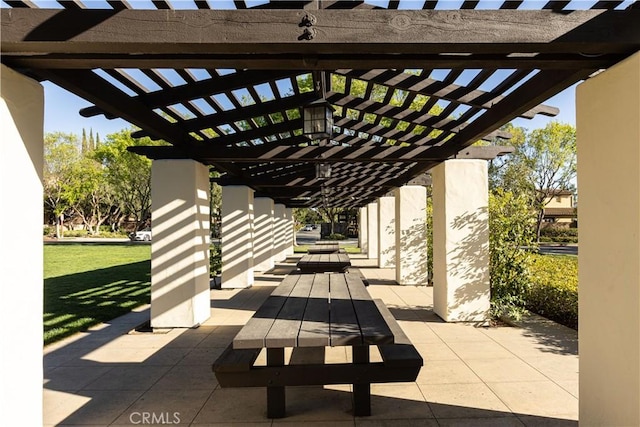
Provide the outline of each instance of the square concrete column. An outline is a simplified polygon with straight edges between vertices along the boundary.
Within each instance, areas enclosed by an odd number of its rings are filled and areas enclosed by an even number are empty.
[[[433,258],[434,312],[445,321],[469,321],[478,322],[485,321],[489,318],[490,300],[489,261],[488,183],[487,160],[448,160],[432,169],[433,185]]]
[[[640,77],[640,51],[629,58],[581,84],[577,89],[577,111],[578,181],[580,192],[579,224],[580,230],[579,272],[579,389],[579,417],[581,426],[640,426]]]
[[[44,102],[43,87],[37,82],[27,78],[0,64],[0,127],[2,134],[0,145],[0,202],[3,207],[0,211],[0,240],[4,248],[0,263],[0,319],[5,326],[0,339],[1,353],[0,375],[3,425],[43,425],[42,390],[43,373],[42,360],[43,326],[43,187],[42,183],[43,161],[43,124]]]
[[[395,218],[396,228],[395,232],[396,260],[396,281],[402,285],[427,285],[428,279],[426,228],[426,188],[422,186],[404,186],[395,190]]]
[[[367,205],[368,231],[367,229],[368,243],[367,257],[371,259],[377,258],[378,254],[378,205],[376,201]]]
[[[274,261],[279,262],[284,261],[286,257],[287,240],[286,233],[287,228],[286,213],[286,207],[282,204],[274,204]]]
[[[284,212],[285,224],[285,258],[289,256],[294,254],[294,227],[293,208],[285,208]]]
[[[247,288],[252,286],[254,282],[254,232],[253,228],[254,214],[254,192],[251,188],[244,186],[222,186],[221,246],[222,260],[221,288]]]
[[[361,253],[368,253],[368,218],[367,211],[368,213],[367,207],[361,207],[359,210],[359,224],[358,222],[359,231],[358,236],[359,246],[361,250]]]
[[[154,160],[152,167],[152,228],[153,236],[151,248],[151,326],[155,328],[184,327],[191,327],[199,324],[210,317],[209,276],[210,209],[209,198],[209,170],[207,166],[192,160]]]
[[[274,201],[270,198],[260,197],[254,199],[254,239],[253,243],[254,261],[254,269],[257,271],[266,271],[272,269],[274,265],[273,249],[274,245]]]
[[[378,201],[378,266],[381,268],[391,268],[395,267],[395,197],[381,197]]]

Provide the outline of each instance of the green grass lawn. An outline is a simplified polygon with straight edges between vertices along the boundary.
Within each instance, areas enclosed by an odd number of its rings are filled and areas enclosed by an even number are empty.
[[[110,320],[128,312],[135,307],[150,302],[150,245],[100,245],[78,244],[76,245],[44,245],[44,343],[48,344],[104,321]]]

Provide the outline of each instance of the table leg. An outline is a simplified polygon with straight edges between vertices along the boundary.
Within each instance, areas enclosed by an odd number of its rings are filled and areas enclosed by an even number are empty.
[[[279,386],[271,387],[267,386],[267,414],[268,418],[281,418],[285,417],[285,386]],[[284,348],[267,348],[267,366],[284,366]]]
[[[353,384],[354,410],[354,416],[367,416],[371,415],[371,406],[370,383],[359,383],[357,384]],[[362,346],[353,346],[353,364],[366,364],[370,362],[370,357],[369,346],[366,345]]]

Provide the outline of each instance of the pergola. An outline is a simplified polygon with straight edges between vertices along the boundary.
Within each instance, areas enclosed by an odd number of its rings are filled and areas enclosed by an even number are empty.
[[[2,200],[24,199],[25,222],[34,223],[26,237],[5,229],[6,239],[19,238],[22,246],[2,261],[2,275],[39,287],[41,283],[41,194],[41,87],[32,81],[49,80],[94,104],[81,114],[123,118],[141,129],[135,135],[166,140],[170,145],[131,148],[157,161],[192,160],[221,173],[217,181],[226,187],[243,187],[286,207],[363,207],[454,158],[483,158],[467,147],[482,139],[509,138],[500,127],[517,117],[557,114],[557,109],[541,103],[569,86],[586,79],[578,93],[578,126],[581,198],[580,340],[581,344],[581,423],[597,425],[637,425],[640,421],[637,405],[640,398],[639,246],[638,239],[640,148],[640,7],[633,1],[360,1],[156,1],[50,2],[5,0],[1,12],[2,122],[8,131],[0,170],[13,167],[20,172],[2,183]],[[20,317],[34,336],[28,347],[36,354],[31,358],[14,358],[29,376],[13,399],[33,403],[41,388],[41,370],[36,369],[41,343],[41,307],[16,292],[3,299],[3,317],[9,323]],[[334,106],[332,136],[320,142],[303,136],[302,107],[322,99]],[[170,167],[156,187],[159,195],[173,184]],[[331,165],[331,178],[319,179],[316,175],[316,164]],[[603,290],[608,267],[617,272],[613,285]],[[617,311],[611,319],[596,318],[603,306]],[[16,307],[35,306],[26,315]],[[19,340],[16,334],[6,334],[5,341]]]
[[[636,50],[639,12],[624,1],[595,2],[590,10],[570,11],[570,1],[539,2],[539,10],[517,10],[523,1],[494,1],[496,10],[476,10],[482,1],[465,1],[454,10],[445,10],[447,2],[390,2],[384,8],[359,1],[273,1],[250,7],[251,2],[237,1],[232,3],[196,1],[191,10],[175,9],[169,1],[152,1],[155,10],[138,10],[136,2],[108,1],[99,9],[79,1],[59,2],[63,9],[39,9],[33,1],[7,1],[12,8],[2,10],[2,63],[38,80],[49,80],[95,104],[81,112],[85,116],[121,117],[142,129],[136,134],[170,142],[173,147],[135,149],[153,159],[190,158],[212,166],[221,173],[220,184],[241,184],[288,206],[322,206],[321,188],[326,186],[324,201],[335,207],[361,207],[400,186],[480,139],[508,138],[499,128],[514,118],[557,114],[557,109],[539,104],[548,98],[598,70],[613,65]],[[334,134],[325,146],[302,136],[302,106],[322,98],[334,105]],[[314,163],[332,164],[330,180],[316,180]],[[419,10],[393,10],[403,6]]]

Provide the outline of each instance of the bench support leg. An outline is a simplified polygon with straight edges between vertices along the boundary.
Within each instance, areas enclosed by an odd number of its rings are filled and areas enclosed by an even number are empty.
[[[353,385],[354,411],[354,416],[371,416],[371,406],[370,383],[358,383]],[[369,346],[353,346],[353,364],[368,364],[370,360]]]
[[[285,387],[281,386],[277,387],[271,387],[267,386],[267,414],[268,418],[281,418],[285,417]],[[284,348],[267,348],[267,366],[284,366]]]

